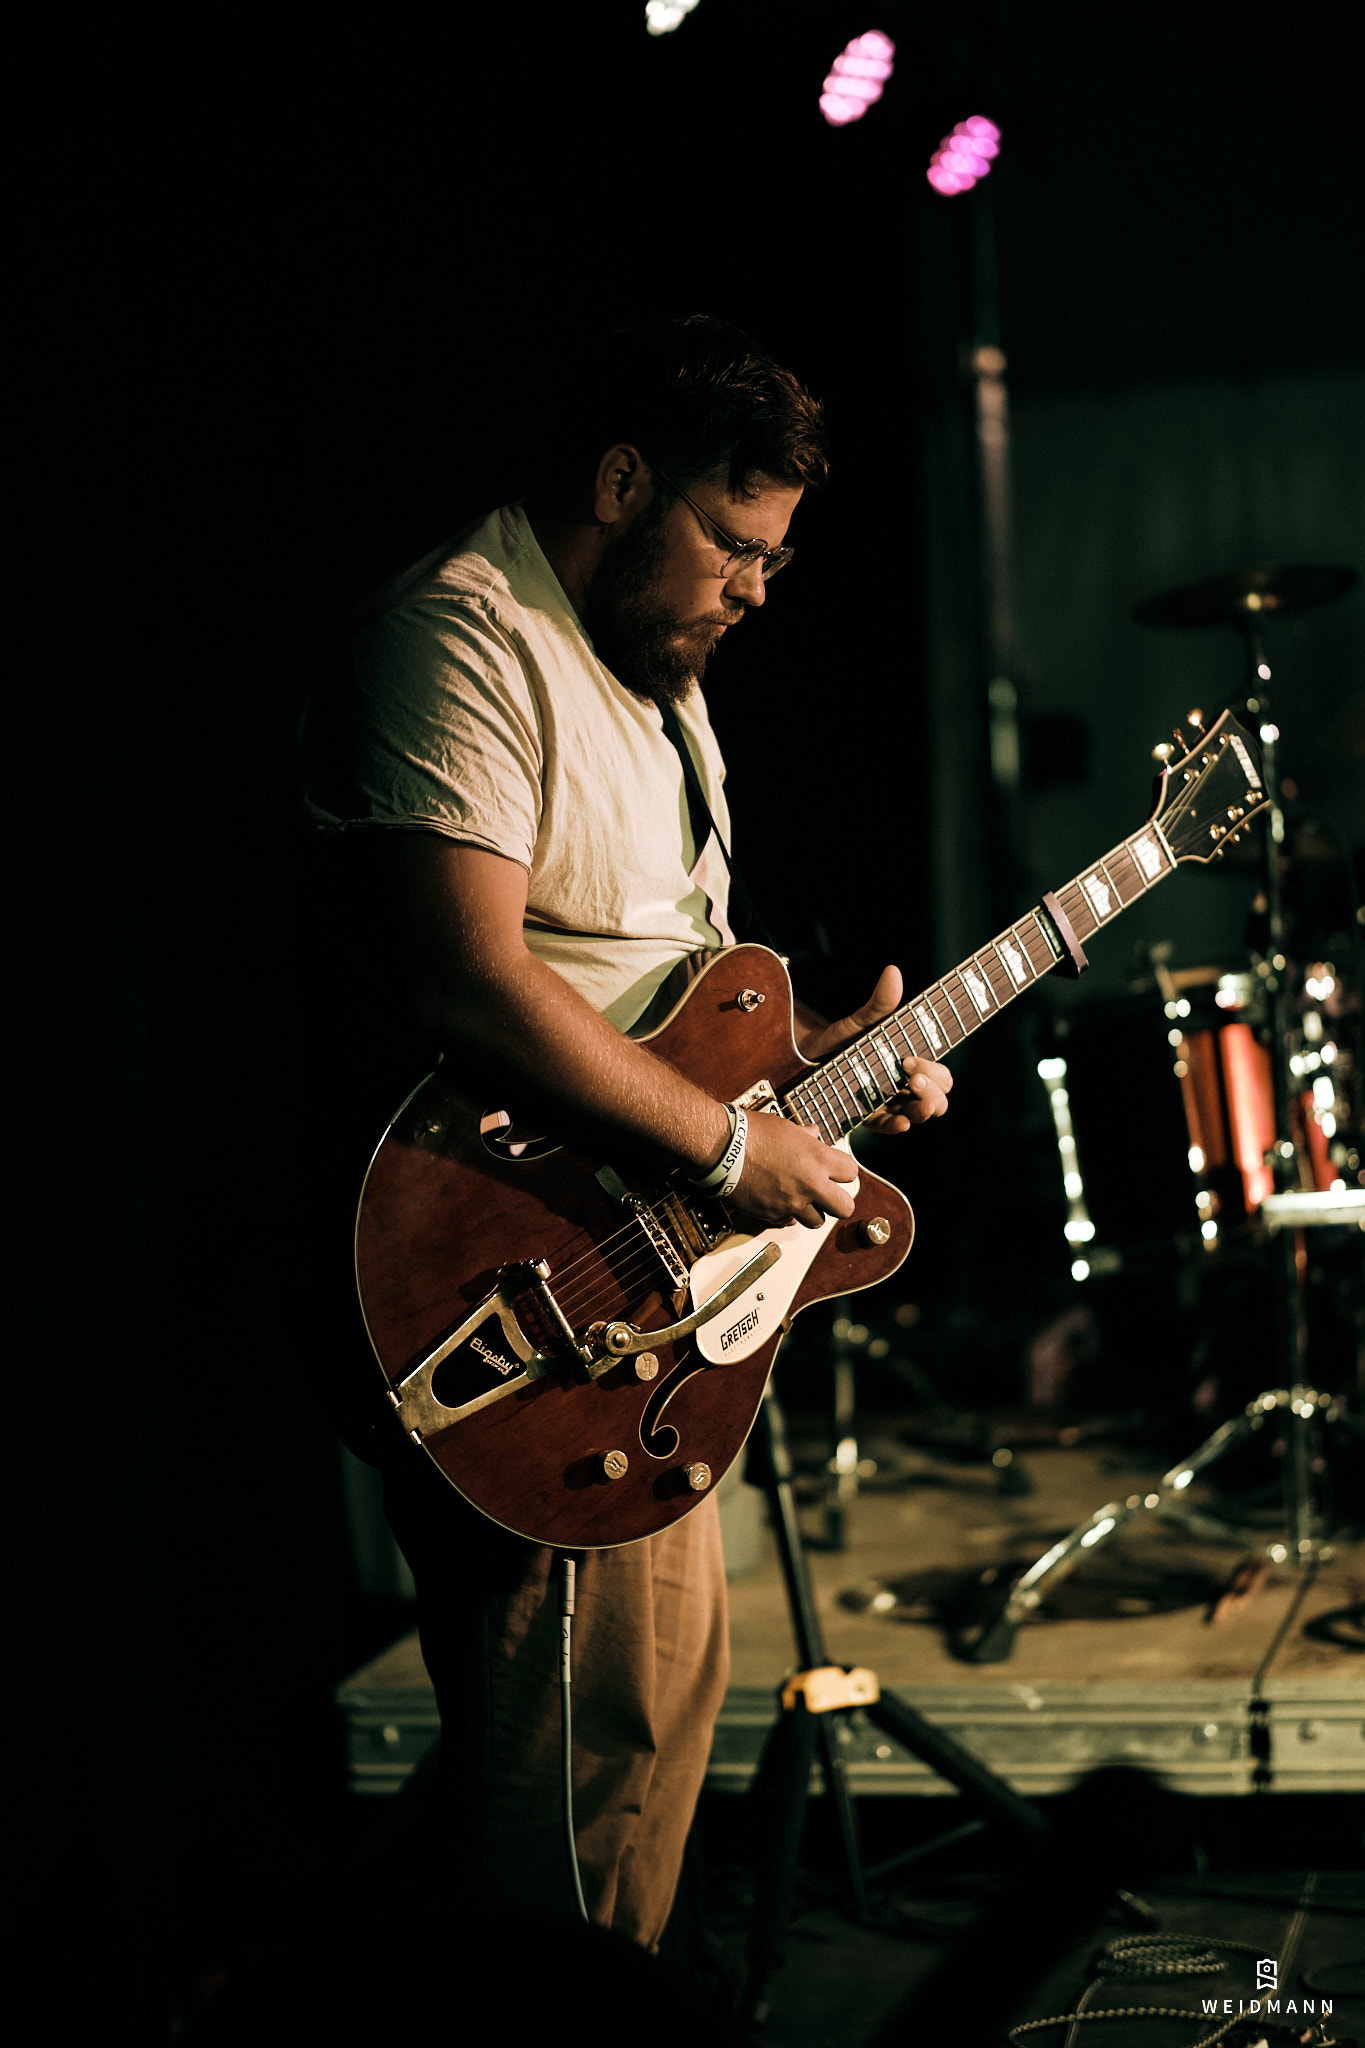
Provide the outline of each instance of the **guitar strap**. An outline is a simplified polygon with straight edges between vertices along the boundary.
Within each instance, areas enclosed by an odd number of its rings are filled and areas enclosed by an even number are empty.
[[[739,939],[753,938],[777,953],[781,951],[761,916],[743,879],[732,864],[728,849],[711,813],[685,733],[672,705],[659,699],[659,706],[664,731],[680,758],[698,859],[709,839],[714,833],[731,882],[730,924]]]

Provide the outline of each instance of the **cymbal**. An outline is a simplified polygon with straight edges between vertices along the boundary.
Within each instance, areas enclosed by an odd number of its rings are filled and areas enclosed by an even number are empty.
[[[1140,625],[1164,628],[1246,627],[1280,615],[1306,612],[1342,596],[1359,582],[1358,571],[1340,565],[1286,565],[1274,563],[1231,572],[1150,597],[1136,606],[1131,617]]]

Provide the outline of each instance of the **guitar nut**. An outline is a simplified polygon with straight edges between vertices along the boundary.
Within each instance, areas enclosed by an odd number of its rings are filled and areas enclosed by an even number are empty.
[[[646,1382],[654,1379],[658,1371],[658,1361],[656,1356],[649,1352],[642,1352],[636,1356],[634,1363],[635,1374],[638,1379]]]

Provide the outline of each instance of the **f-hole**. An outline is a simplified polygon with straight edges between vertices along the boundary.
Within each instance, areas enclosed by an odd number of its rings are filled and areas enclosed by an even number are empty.
[[[660,1460],[672,1457],[680,1446],[679,1431],[671,1425],[659,1426],[664,1409],[686,1381],[705,1368],[705,1361],[693,1355],[689,1346],[687,1351],[653,1391],[641,1415],[639,1433],[642,1446],[648,1455]]]
[[[485,1112],[480,1121],[480,1138],[485,1150],[498,1160],[526,1163],[544,1157],[560,1149],[559,1141],[527,1131],[517,1124],[505,1109]]]

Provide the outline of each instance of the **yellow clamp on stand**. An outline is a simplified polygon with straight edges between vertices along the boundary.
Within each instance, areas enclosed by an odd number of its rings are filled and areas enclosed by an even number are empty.
[[[879,1681],[875,1673],[866,1668],[829,1665],[795,1673],[785,1681],[781,1694],[782,1709],[789,1711],[795,1708],[799,1696],[803,1697],[806,1710],[813,1714],[863,1706],[876,1702],[880,1697]]]

